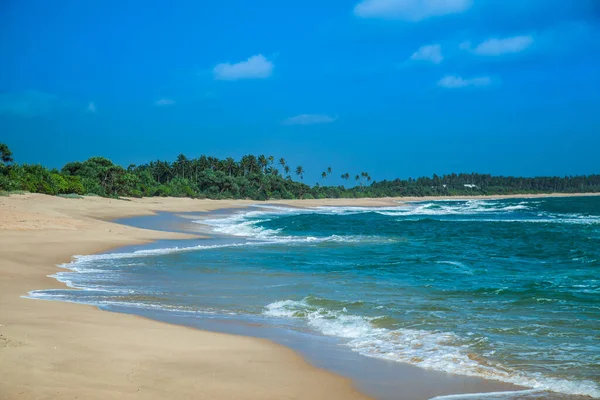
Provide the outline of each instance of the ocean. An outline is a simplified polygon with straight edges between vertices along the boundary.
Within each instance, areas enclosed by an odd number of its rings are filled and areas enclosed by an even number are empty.
[[[411,365],[428,370],[494,380],[534,389],[515,397],[501,394],[494,398],[573,398],[578,395],[600,398],[600,197],[565,197],[524,199],[423,201],[382,208],[354,207],[323,207],[304,209],[264,204],[247,208],[203,214],[166,215],[137,219],[138,224],[172,221],[166,229],[209,233],[210,239],[167,242],[95,255],[78,256],[54,277],[76,290],[37,290],[28,297],[93,304],[105,309],[165,318],[170,314],[180,321],[215,319],[247,322],[312,337],[332,338],[339,347],[356,355],[358,362],[362,356]]]

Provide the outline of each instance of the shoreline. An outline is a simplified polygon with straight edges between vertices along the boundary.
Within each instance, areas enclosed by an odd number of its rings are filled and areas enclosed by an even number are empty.
[[[0,230],[2,259],[0,263],[0,307],[2,314],[0,325],[0,373],[3,377],[0,389],[3,398],[18,398],[159,399],[175,394],[177,398],[293,399],[368,399],[354,388],[350,380],[311,365],[292,350],[264,339],[212,332],[161,322],[138,316],[103,311],[94,306],[52,301],[38,301],[20,297],[35,289],[67,287],[47,275],[61,271],[57,264],[69,262],[74,254],[93,254],[124,246],[147,243],[160,239],[187,239],[195,236],[131,228],[100,219],[153,214],[155,210],[170,209],[175,212],[202,211],[241,205],[236,202],[196,201],[185,199],[163,199],[161,206],[147,200],[133,203],[98,198],[84,199],[87,204],[73,211],[80,199],[65,199],[42,195],[25,195],[0,199]],[[109,202],[118,202],[119,210],[110,208]]]
[[[103,310],[144,316],[151,319],[205,330],[267,339],[292,349],[313,365],[351,379],[357,388],[367,395],[379,400],[398,400],[397,392],[401,392],[403,400],[422,399],[451,395],[498,392],[515,393],[524,387],[499,380],[460,374],[453,374],[431,369],[424,369],[411,363],[392,361],[362,354],[348,347],[346,339],[329,336],[308,327],[283,327],[284,322],[259,315],[211,312],[204,314],[199,311],[200,315],[189,314],[185,311],[166,310],[159,307],[155,309],[107,303]],[[125,224],[140,227],[148,227],[157,223],[163,226],[177,226],[180,232],[186,232],[186,226],[193,230],[196,224],[188,221],[200,217],[196,216],[168,213],[168,215],[126,218],[120,221]],[[138,251],[172,250],[175,255],[178,251],[193,247],[200,242],[194,240],[192,244],[180,240],[175,244],[163,241],[154,242],[146,246],[130,246],[119,249],[118,253],[131,254]],[[261,208],[249,207],[245,209],[238,208],[214,211],[202,216],[211,219],[231,215],[230,212],[255,212]],[[206,233],[208,237],[200,241],[209,240],[211,245],[219,245],[220,241],[229,239],[218,234]]]
[[[67,287],[47,275],[61,271],[57,264],[71,261],[73,254],[94,254],[125,246],[148,243],[156,240],[200,238],[193,235],[135,228],[107,221],[111,219],[154,214],[158,211],[183,212],[200,212],[249,206],[260,202],[244,200],[205,200],[152,198],[127,201],[100,198],[66,199],[42,195],[19,195],[0,199],[2,247],[3,258],[0,273],[0,303],[3,313],[0,329],[0,372],[5,378],[0,385],[0,393],[29,398],[48,396],[55,398],[70,398],[80,395],[89,398],[159,398],[172,391],[182,397],[195,396],[249,398],[367,398],[357,391],[350,380],[309,364],[292,350],[264,339],[205,331],[119,313],[100,313],[98,307],[60,302],[34,302],[20,297],[32,290]],[[578,195],[489,196],[484,197],[349,199],[273,201],[267,203],[304,207],[327,206],[397,206],[403,202],[413,201],[497,198],[568,197]],[[219,378],[215,384],[215,368]],[[33,375],[35,388],[30,382]],[[105,382],[112,382],[108,389]]]

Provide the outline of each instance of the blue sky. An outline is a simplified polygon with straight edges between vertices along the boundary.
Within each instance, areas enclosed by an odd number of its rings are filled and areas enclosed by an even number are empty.
[[[600,173],[600,3],[594,0],[343,0],[288,2],[277,0],[165,1],[65,1],[3,0],[0,6],[0,139],[12,148],[18,161],[60,167],[66,162],[102,154],[124,165],[158,159],[174,159],[180,151],[192,158],[201,154],[237,157],[249,153],[283,156],[295,165],[304,164],[308,181],[314,181],[331,164],[335,173],[369,171],[375,180],[455,172],[473,172],[524,176]]]

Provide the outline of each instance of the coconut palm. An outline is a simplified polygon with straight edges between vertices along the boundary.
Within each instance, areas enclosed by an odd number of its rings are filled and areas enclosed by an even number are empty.
[[[268,164],[268,161],[266,156],[264,155],[260,155],[258,158],[258,162],[259,166],[263,172],[266,172],[266,168]]]
[[[181,154],[177,155],[177,159],[174,164],[174,169],[176,170],[176,174],[180,176],[181,178],[185,178],[187,163],[188,165],[189,161],[185,155]]]
[[[228,157],[225,161],[224,164],[229,176],[231,176],[233,172],[235,165],[236,167],[236,163],[235,161],[232,157]]]
[[[11,151],[7,145],[3,143],[0,143],[0,159],[4,164],[8,164],[13,162],[14,160],[12,156],[12,152]]]
[[[298,166],[296,169],[296,175],[298,175],[299,176],[301,180],[303,180],[304,168],[302,166]]]

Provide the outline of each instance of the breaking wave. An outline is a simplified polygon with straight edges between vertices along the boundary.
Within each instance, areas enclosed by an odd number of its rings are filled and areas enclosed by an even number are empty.
[[[262,312],[266,316],[284,318],[299,318],[305,320],[309,326],[324,335],[345,339],[345,344],[354,351],[366,356],[413,364],[423,368],[456,374],[492,379],[540,390],[576,395],[590,396],[595,398],[600,397],[600,388],[596,382],[549,378],[537,373],[527,374],[492,362],[475,354],[471,347],[476,344],[451,332],[433,331],[414,329],[390,329],[377,327],[377,320],[385,317],[366,317],[352,314],[345,308],[334,310],[314,305],[316,299],[308,297],[299,301],[291,300],[276,301],[267,305]],[[467,395],[459,395],[465,398],[477,398]]]

